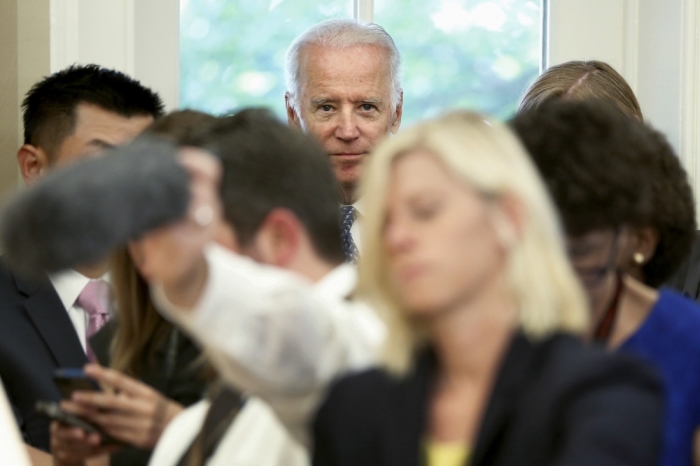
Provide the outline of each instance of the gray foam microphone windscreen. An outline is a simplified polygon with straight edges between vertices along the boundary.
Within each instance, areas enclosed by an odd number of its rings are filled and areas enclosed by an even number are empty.
[[[0,235],[6,264],[17,273],[29,277],[41,277],[47,273],[83,265],[92,265],[107,257],[111,250],[153,229],[180,219],[186,214],[189,201],[189,175],[176,159],[177,148],[173,145],[159,140],[141,138],[131,144],[114,149],[102,156],[75,163],[47,175],[30,188],[14,197],[5,209],[0,226]]]

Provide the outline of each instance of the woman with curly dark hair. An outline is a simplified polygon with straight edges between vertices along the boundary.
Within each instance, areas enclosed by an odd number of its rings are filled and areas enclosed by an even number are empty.
[[[648,222],[644,247],[637,250],[627,263],[622,265],[628,272],[651,287],[657,288],[668,280],[689,254],[693,238],[688,228],[695,223],[695,213],[692,193],[686,175],[670,146],[664,141],[654,146],[666,153],[664,157],[651,158],[648,162],[654,175],[647,186],[651,190],[652,216]],[[521,113],[536,109],[545,103],[558,100],[573,101],[601,100],[611,105],[622,113],[639,121],[644,121],[641,108],[630,86],[616,70],[605,62],[591,60],[587,61],[571,61],[550,67],[534,81],[526,92],[517,111]],[[668,284],[682,291],[685,274],[680,273],[684,276],[674,279],[674,283],[680,280],[680,285]]]
[[[662,465],[690,465],[694,454],[697,465],[700,453],[700,305],[670,290],[655,288],[670,276],[688,252],[696,229],[691,191],[686,174],[663,135],[635,119],[629,118],[602,102],[559,102],[548,103],[516,117],[512,123],[538,167],[560,212],[566,233],[570,259],[588,294],[592,313],[588,337],[614,350],[632,352],[654,364],[664,380],[666,391],[665,442]]]

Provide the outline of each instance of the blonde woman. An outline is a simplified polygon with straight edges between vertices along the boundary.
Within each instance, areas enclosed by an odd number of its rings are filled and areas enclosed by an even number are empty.
[[[183,152],[181,160],[191,172],[192,201],[186,220],[144,236],[134,247],[139,251],[141,272],[154,286],[158,304],[210,347],[214,363],[228,382],[264,398],[288,426],[313,427],[314,465],[449,466],[456,465],[529,466],[542,465],[611,466],[656,464],[660,443],[662,406],[658,380],[639,362],[586,347],[577,336],[587,329],[589,314],[582,291],[567,260],[554,211],[527,155],[509,130],[501,124],[474,113],[458,113],[423,123],[381,144],[371,158],[363,195],[369,199],[360,292],[378,308],[388,328],[382,367],[331,381],[365,365],[351,365],[351,338],[325,300],[315,299],[306,283],[269,266],[242,277],[242,259],[220,253],[216,261],[203,250],[216,235],[221,206],[216,185],[222,168],[205,152]],[[211,221],[197,221],[197,212],[209,212]],[[246,293],[230,293],[234,283]],[[305,433],[297,429],[297,438],[305,442]]]
[[[389,328],[382,368],[351,376],[335,384],[317,415],[315,425],[315,465],[426,465],[433,466],[482,465],[655,465],[660,443],[661,404],[658,381],[637,362],[585,347],[577,335],[587,330],[588,313],[581,289],[566,258],[554,210],[524,150],[505,126],[475,113],[454,113],[413,127],[379,146],[372,157],[362,189],[367,204],[363,242],[366,248],[360,268],[360,292],[380,310]]]

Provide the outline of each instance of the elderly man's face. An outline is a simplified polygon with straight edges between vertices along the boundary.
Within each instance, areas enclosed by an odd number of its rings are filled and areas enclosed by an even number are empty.
[[[372,45],[364,45],[341,49],[337,49],[313,45],[303,49],[301,59],[301,87],[298,99],[298,113],[287,103],[288,123],[314,135],[321,143],[329,157],[337,178],[343,188],[346,203],[354,202],[354,190],[360,175],[364,158],[381,138],[391,132],[395,133],[399,129],[402,112],[402,99],[394,109],[391,103],[392,87],[388,54],[383,48]]]

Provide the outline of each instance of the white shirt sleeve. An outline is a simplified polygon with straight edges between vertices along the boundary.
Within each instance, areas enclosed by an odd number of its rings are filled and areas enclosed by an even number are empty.
[[[201,298],[191,313],[182,312],[168,302],[161,289],[153,287],[154,301],[164,313],[175,320],[204,345],[207,355],[224,379],[241,390],[257,395],[266,400],[294,436],[306,444],[308,422],[321,401],[327,386],[338,376],[346,372],[366,367],[374,361],[378,344],[377,333],[363,331],[368,315],[377,320],[370,311],[354,308],[340,299],[334,302],[315,293],[312,284],[298,275],[281,269],[260,264],[212,244],[205,252],[208,265],[208,280]]]

